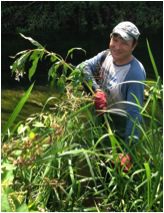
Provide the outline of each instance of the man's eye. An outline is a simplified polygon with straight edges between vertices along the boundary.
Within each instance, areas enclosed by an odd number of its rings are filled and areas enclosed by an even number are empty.
[[[129,44],[125,41],[123,41],[124,46],[125,45],[127,45]]]
[[[116,43],[118,40],[117,38],[113,38],[113,39]]]

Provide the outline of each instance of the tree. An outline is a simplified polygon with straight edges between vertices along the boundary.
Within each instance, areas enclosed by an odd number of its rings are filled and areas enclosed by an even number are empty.
[[[119,22],[123,20],[129,20],[135,23],[138,27],[142,27],[142,30],[146,30],[149,29],[154,32],[162,28],[163,16],[163,9],[162,1],[144,1],[124,2],[120,1],[116,2],[84,1],[67,1],[69,2],[58,1],[50,2],[52,1],[40,2],[35,1],[33,2],[22,2],[24,1],[14,2],[11,1],[7,2],[2,2],[2,32],[27,32],[48,31],[52,31],[56,32],[58,31],[65,30],[72,31],[80,33],[85,33],[89,31],[102,31],[108,30],[114,26]]]

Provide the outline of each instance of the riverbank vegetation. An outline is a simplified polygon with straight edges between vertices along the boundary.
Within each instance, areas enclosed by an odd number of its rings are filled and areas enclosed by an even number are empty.
[[[104,121],[100,122],[101,118],[95,111],[92,101],[92,94],[88,94],[84,91],[83,84],[83,77],[79,69],[67,63],[67,59],[73,57],[74,51],[80,51],[85,52],[82,48],[73,48],[69,50],[65,58],[53,52],[49,52],[38,42],[21,34],[21,36],[32,43],[35,47],[35,49],[24,50],[16,54],[11,69],[14,77],[19,80],[24,77],[28,77],[31,82],[31,85],[21,98],[7,122],[3,125],[2,133],[2,211],[11,212],[49,211],[53,212],[58,211],[76,211],[80,212],[97,211],[142,211],[150,211],[159,212],[163,211],[163,190],[162,185],[163,179],[162,168],[163,170],[162,133],[163,126],[162,115],[162,103],[163,87],[153,55],[148,40],[147,45],[148,52],[155,74],[155,80],[143,82],[145,85],[145,100],[143,108],[140,106],[144,122],[142,126],[138,126],[142,133],[139,142],[128,148],[124,141],[116,135],[111,126],[110,114],[114,113],[112,109],[104,114]],[[45,58],[50,60],[51,65],[47,73],[51,88],[55,88],[58,93],[58,97],[54,96],[49,97],[45,102],[40,112],[35,113],[29,116],[25,121],[21,121],[17,124],[14,123],[20,111],[24,106],[32,93],[33,87],[35,87],[35,73],[38,72],[37,66],[40,61],[43,62]],[[133,166],[126,174],[116,160],[119,153],[123,153],[124,149],[128,149],[133,159]],[[51,103],[51,109],[49,109],[49,103]]]
[[[1,4],[1,13],[2,33],[1,38],[2,42],[2,63],[1,67],[2,83],[2,88],[16,88],[20,86],[27,87],[28,82],[25,80],[18,84],[11,77],[9,67],[12,62],[12,60],[8,57],[23,49],[32,48],[28,43],[20,38],[19,33],[22,33],[35,39],[44,44],[46,48],[53,52],[56,51],[64,57],[68,49],[76,46],[80,46],[88,52],[85,58],[83,54],[79,53],[72,62],[75,65],[81,63],[82,61],[95,55],[99,52],[108,48],[109,36],[114,26],[120,22],[128,20],[133,22],[140,30],[141,34],[138,47],[135,49],[134,54],[144,65],[149,78],[154,78],[154,74],[146,50],[146,37],[150,41],[152,50],[155,58],[158,62],[159,74],[162,78],[163,61],[161,56],[163,52],[162,45],[163,47],[163,1],[157,1],[91,1],[41,1],[39,2],[35,1],[31,2],[25,1],[3,1]],[[39,75],[36,79],[39,85],[45,85],[47,77],[46,73],[47,67],[42,65]]]
[[[100,1],[70,1],[66,2],[58,1],[36,2],[38,1],[26,2],[22,1],[16,2],[8,1],[10,2],[5,1],[1,3],[2,9],[1,15],[2,21],[2,32],[5,33],[17,32],[28,33],[32,34],[32,32],[49,32],[53,31],[55,33],[59,32],[68,31],[72,34],[72,33],[76,33],[83,34],[90,31],[98,31],[102,33],[106,31],[110,32],[113,27],[121,21],[128,20],[133,22],[140,28],[146,32],[156,32],[160,29],[162,29],[163,17],[163,1],[136,1],[132,2],[124,1],[118,1],[112,2],[108,1],[104,2]]]

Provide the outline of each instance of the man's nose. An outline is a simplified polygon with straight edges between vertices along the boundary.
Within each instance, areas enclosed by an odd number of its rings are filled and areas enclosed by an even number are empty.
[[[115,49],[118,50],[120,49],[120,43],[119,42],[115,44]]]

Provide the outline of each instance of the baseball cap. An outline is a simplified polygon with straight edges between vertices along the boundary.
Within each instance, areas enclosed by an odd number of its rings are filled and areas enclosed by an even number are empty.
[[[137,40],[138,40],[140,33],[138,29],[133,23],[128,21],[123,21],[125,22],[120,22],[119,24],[115,26],[111,34],[111,35],[115,34],[119,34],[123,39],[129,41],[127,40],[132,40],[133,38]]]

